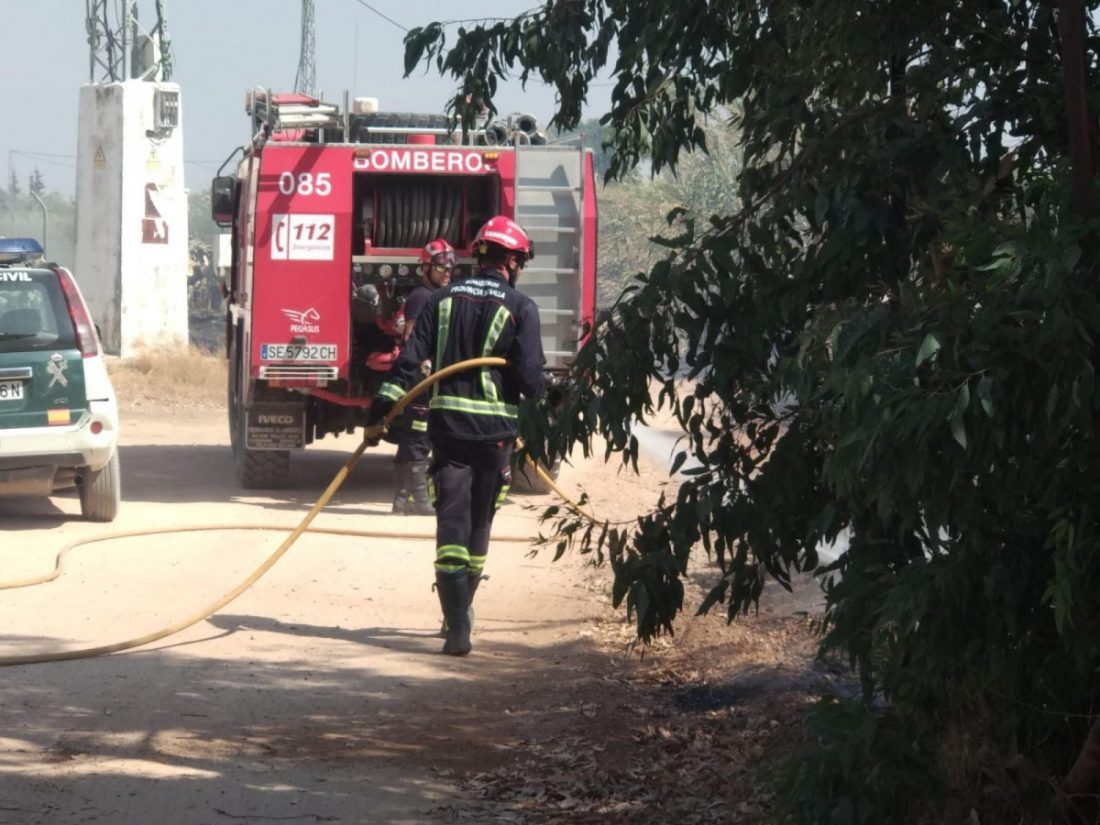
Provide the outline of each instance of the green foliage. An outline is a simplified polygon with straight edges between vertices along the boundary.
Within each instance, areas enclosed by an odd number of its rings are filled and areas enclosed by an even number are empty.
[[[223,231],[212,221],[209,187],[196,191],[188,192],[188,215],[189,237],[191,243],[199,242],[210,249],[216,248],[218,235]]]
[[[559,95],[558,127],[575,127],[588,86],[604,70],[615,78],[612,106],[602,119],[613,140],[608,176],[622,181],[639,163],[679,170],[710,146],[708,119],[727,116],[740,139],[735,191],[711,213],[672,203],[661,257],[628,285],[594,332],[575,365],[576,383],[555,428],[533,415],[524,439],[534,455],[592,449],[597,435],[627,465],[638,457],[631,426],[663,406],[674,411],[698,466],[660,506],[626,527],[588,529],[569,513],[553,517],[561,537],[612,561],[616,600],[633,611],[642,637],[673,629],[689,555],[701,548],[721,571],[704,608],[723,605],[730,619],[751,608],[766,585],[818,567],[817,546],[846,532],[850,546],[829,570],[823,645],[846,655],[863,679],[866,697],[888,702],[889,714],[835,714],[835,732],[866,730],[884,771],[806,773],[820,799],[844,790],[859,812],[908,811],[919,798],[919,786],[894,771],[920,776],[935,747],[897,751],[873,743],[892,729],[929,732],[967,710],[960,696],[986,696],[990,738],[1007,754],[1020,750],[1052,775],[1062,775],[1079,749],[1100,699],[1100,547],[1098,447],[1093,428],[1100,399],[1094,365],[1100,318],[1095,267],[1096,225],[1071,210],[1065,93],[1056,4],[1027,0],[848,3],[555,1],[515,21],[460,31],[452,44],[436,24],[409,32],[406,67],[427,59],[460,82],[451,107],[467,121],[507,71],[551,82]],[[1099,89],[1095,55],[1088,55],[1086,89]]]
[[[915,799],[933,800],[943,791],[943,777],[932,767],[935,741],[931,728],[915,729],[913,717],[901,717],[887,709],[874,709],[861,702],[838,700],[830,697],[819,701],[808,713],[806,719],[810,742],[801,756],[786,767],[777,783],[779,806],[788,821],[832,825],[899,825],[907,820],[909,801]]]
[[[597,175],[603,176],[608,171],[612,154],[610,148],[613,141],[613,134],[611,129],[600,124],[599,119],[589,119],[579,123],[575,129],[567,130],[558,130],[555,135],[555,139],[559,139],[579,136],[584,146],[593,152],[595,170]]]
[[[734,132],[723,125],[710,125],[705,130],[711,154],[688,155],[679,165],[675,174],[667,170],[648,179],[637,176],[608,182],[598,194],[600,221],[598,260],[597,301],[600,307],[610,307],[635,276],[649,271],[667,252],[667,246],[650,240],[670,231],[670,214],[675,227],[682,227],[686,219],[704,223],[713,215],[725,214],[739,206],[737,191],[741,162]]]
[[[28,190],[31,194],[42,195],[46,192],[46,187],[39,169],[36,167],[33,171],[28,180]]]

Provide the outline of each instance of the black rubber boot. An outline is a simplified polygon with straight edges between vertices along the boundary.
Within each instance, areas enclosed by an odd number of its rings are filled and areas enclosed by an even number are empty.
[[[406,462],[394,462],[394,485],[395,489],[391,513],[396,514],[408,514],[409,494],[410,464]]]
[[[490,577],[480,574],[468,573],[469,591],[469,608],[467,612],[469,620],[471,633],[475,623],[475,612],[473,604],[474,597],[480,583],[483,579],[486,580]],[[439,636],[443,638],[447,637],[448,624],[444,616],[439,632]]]
[[[476,593],[480,583],[483,579],[488,579],[488,577],[478,573],[468,572],[469,600],[472,610],[472,604]],[[473,621],[471,616],[471,625]]]
[[[436,587],[447,628],[445,641],[442,651],[446,655],[462,656],[470,653],[472,646],[470,638],[471,629],[469,616],[470,594],[469,582],[466,570],[452,573],[436,571]]]
[[[414,515],[434,515],[435,511],[428,496],[427,481],[429,462],[413,462],[407,465],[409,469],[408,483],[408,498],[406,513]]]

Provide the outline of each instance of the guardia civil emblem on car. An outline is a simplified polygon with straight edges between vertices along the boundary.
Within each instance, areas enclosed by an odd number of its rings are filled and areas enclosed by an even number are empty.
[[[47,371],[51,377],[49,385],[51,387],[58,383],[64,387],[68,387],[68,381],[64,373],[68,369],[69,363],[60,353],[54,353],[47,365]]]

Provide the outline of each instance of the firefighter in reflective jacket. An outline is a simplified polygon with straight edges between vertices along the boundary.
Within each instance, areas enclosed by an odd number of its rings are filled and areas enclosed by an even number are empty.
[[[433,292],[420,314],[411,337],[372,405],[368,423],[377,422],[420,378],[421,363],[430,358],[435,370],[472,358],[494,356],[506,358],[510,365],[462,371],[433,385],[429,403],[428,432],[433,454],[428,476],[436,512],[436,586],[446,625],[445,655],[465,655],[471,651],[469,609],[484,570],[492,520],[511,483],[511,463],[520,397],[537,398],[545,393],[544,362],[538,311],[533,301],[515,288],[518,275],[534,252],[526,233],[510,219],[499,215],[487,221],[473,240],[480,271]]]
[[[431,448],[427,433],[428,415],[428,398],[422,397],[406,408],[394,463],[395,489],[392,510],[395,514],[430,515],[434,513],[427,490],[427,478]],[[407,296],[404,306],[405,325],[403,344],[411,338],[416,321],[432,292],[449,284],[455,261],[454,248],[442,238],[429,242],[421,252],[421,282]]]

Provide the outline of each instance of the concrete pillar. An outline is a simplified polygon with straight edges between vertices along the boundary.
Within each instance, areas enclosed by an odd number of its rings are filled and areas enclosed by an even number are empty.
[[[187,343],[188,208],[184,182],[183,147],[179,86],[175,83],[132,81],[82,86],[79,107],[76,195],[76,247],[72,268],[100,329],[106,351],[126,357],[142,346],[168,346]]]

